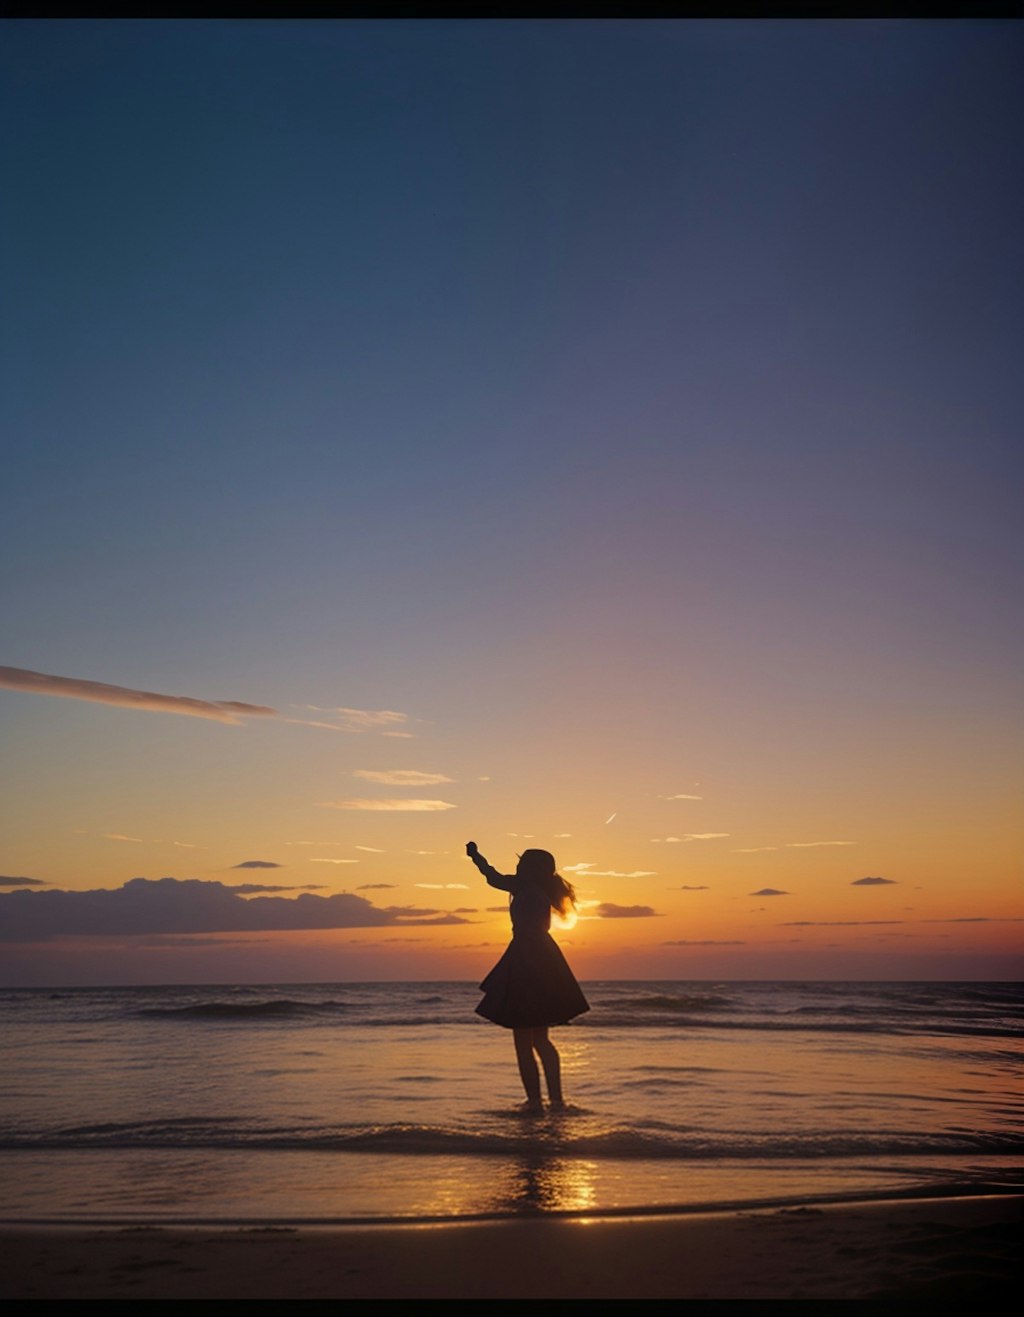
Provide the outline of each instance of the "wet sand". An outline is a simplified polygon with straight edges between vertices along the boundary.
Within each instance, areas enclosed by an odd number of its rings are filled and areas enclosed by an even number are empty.
[[[926,1299],[1008,1298],[1016,1286],[1024,1197],[1002,1196],[894,1201],[645,1217],[570,1217],[461,1223],[278,1227],[141,1226],[105,1227],[11,1225],[0,1227],[0,1297],[7,1299],[242,1299],[445,1298]]]

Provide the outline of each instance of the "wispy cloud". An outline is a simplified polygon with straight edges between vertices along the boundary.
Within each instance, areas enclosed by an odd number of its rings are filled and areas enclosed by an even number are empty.
[[[710,946],[712,947],[746,945],[745,941],[737,940],[728,940],[724,941],[712,940],[674,940],[661,943],[665,946],[684,946],[703,947]]]
[[[787,848],[806,848],[829,847],[843,847],[855,845],[856,843],[849,841],[818,841],[814,842],[790,843],[785,844]]]
[[[673,836],[668,836],[663,838],[655,838],[649,839],[653,843],[679,843],[683,839]]]
[[[414,886],[418,888],[437,890],[469,890],[468,884],[454,883],[441,884],[433,883],[415,883]]]
[[[153,712],[172,713],[209,719],[225,723],[238,724],[245,717],[277,717],[276,709],[235,701],[211,701],[185,696],[169,695],[77,678],[68,678],[3,665],[0,669],[0,686],[24,692],[79,700]]]
[[[330,890],[322,884],[273,884],[245,883],[243,884],[232,884],[229,889],[231,892],[242,895],[251,895],[269,893],[309,891]]]
[[[772,897],[790,894],[786,891],[767,887],[748,894],[749,896]]]
[[[710,890],[709,887],[703,885],[697,886],[684,885],[676,889],[671,889],[669,890],[692,891],[703,891]]]
[[[408,715],[392,710],[362,710],[342,706],[326,709],[310,705],[297,707],[332,715],[333,722],[285,717],[276,708],[234,700],[212,700],[180,695],[171,695],[73,677],[65,677],[7,666],[0,666],[0,687],[27,693],[57,697],[151,712],[176,714],[217,721],[224,724],[239,725],[249,718],[267,718],[286,723],[316,727],[337,732],[356,732],[379,731],[386,735],[410,737],[413,733],[394,730],[395,726],[408,722]]]
[[[334,730],[355,731],[375,731],[385,729],[393,731],[396,727],[408,722],[408,715],[394,710],[371,710],[359,709],[342,706],[328,707],[309,705],[299,705],[294,707],[317,713],[330,714],[336,721],[332,723],[315,723],[311,725],[323,726]]]
[[[354,848],[361,851],[373,853],[386,853],[380,848],[362,845],[356,845]]]
[[[136,843],[143,842],[144,839],[123,834],[101,834],[107,839],[122,842],[132,842]]]
[[[362,811],[423,812],[445,811],[456,808],[454,804],[440,800],[416,799],[355,799],[335,802],[319,802],[321,807]]]
[[[230,867],[234,869],[276,869],[284,866],[276,862],[261,860],[248,860]]]
[[[594,916],[603,919],[640,918],[657,917],[658,913],[652,907],[641,905],[624,906],[609,902],[601,902],[594,909]]]
[[[366,710],[347,707],[337,707],[333,709],[321,711],[332,712],[347,721],[360,726],[370,728],[404,723],[409,719],[406,714],[391,710]]]
[[[781,927],[852,927],[901,925],[908,921],[896,920],[863,920],[859,921],[788,921],[777,925]]]
[[[685,834],[684,841],[689,842],[697,840],[704,840],[724,838],[730,835],[722,832],[711,832],[699,834]]]
[[[176,847],[188,849],[208,849],[208,847],[202,845],[191,843],[187,843],[180,841],[172,841],[172,845]]]
[[[30,877],[18,877],[14,876],[0,875],[0,887],[18,887],[45,886],[49,885],[45,881]]]
[[[768,847],[744,848],[735,848],[731,850],[731,853],[759,853],[764,852],[775,851],[779,848],[772,846]]]
[[[896,880],[890,880],[883,877],[875,876],[869,876],[854,881],[849,885],[864,886],[897,885]]]
[[[36,942],[59,936],[92,936],[271,931],[463,923],[465,919],[438,910],[415,907],[376,908],[365,897],[344,893],[321,897],[306,891],[295,897],[240,895],[237,889],[215,881],[135,878],[116,889],[24,891],[0,893],[0,939],[9,942]]]
[[[309,862],[316,863],[327,863],[335,865],[346,865],[359,863],[357,859],[349,858],[321,857],[310,857]]]
[[[397,886],[396,884],[384,883],[369,883],[359,885],[355,890],[394,890]]]
[[[659,795],[658,798],[665,800],[703,800],[702,796],[680,793],[670,795]]]
[[[656,876],[656,871],[639,871],[623,872],[611,870],[605,871],[594,870],[591,863],[581,863],[564,867],[564,872],[577,874],[585,878],[596,877],[636,878],[650,876]]]
[[[955,918],[927,919],[917,921],[923,923],[960,924],[971,924],[1017,922],[1024,922],[1024,917],[953,917]]]
[[[439,773],[423,772],[415,770],[363,770],[354,770],[352,775],[382,785],[406,787],[426,786],[453,782],[452,778]]]

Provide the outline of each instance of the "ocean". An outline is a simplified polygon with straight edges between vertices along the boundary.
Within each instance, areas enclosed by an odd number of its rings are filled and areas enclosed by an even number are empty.
[[[1008,983],[871,983],[598,981],[584,984],[592,1012],[551,1033],[562,1054],[567,1110],[525,1116],[510,1033],[475,1017],[476,984],[437,982],[1,990],[5,1063],[0,1078],[0,1218],[6,1221],[315,1223],[496,1217],[543,1213],[626,1213],[1020,1188],[1024,1166],[1021,1075],[1024,986]]]

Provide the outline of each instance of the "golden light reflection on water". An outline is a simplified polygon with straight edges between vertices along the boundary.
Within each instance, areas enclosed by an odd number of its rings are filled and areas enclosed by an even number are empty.
[[[434,1191],[424,1205],[429,1215],[454,1216],[470,1214],[507,1214],[526,1215],[557,1212],[578,1212],[595,1209],[598,1201],[596,1179],[598,1167],[594,1161],[567,1158],[539,1148],[519,1155],[487,1163],[482,1170],[487,1182],[481,1185],[481,1177],[451,1179],[437,1183]]]

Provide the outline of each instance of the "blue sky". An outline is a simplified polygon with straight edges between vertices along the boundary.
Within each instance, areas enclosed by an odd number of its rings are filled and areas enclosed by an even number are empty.
[[[4,243],[5,654],[12,667],[155,692],[274,705],[404,710],[416,720],[415,768],[483,778],[501,760],[503,801],[472,806],[487,823],[557,813],[550,802],[591,792],[598,822],[636,782],[651,792],[712,773],[752,824],[768,806],[871,832],[924,869],[952,843],[927,833],[928,804],[946,821],[963,805],[979,827],[976,851],[1008,833],[1007,785],[1019,770],[1020,563],[1021,33],[1002,22],[76,22],[8,24],[4,36]],[[30,872],[49,832],[80,827],[104,800],[139,803],[139,764],[195,784],[170,793],[186,816],[201,817],[213,789],[227,814],[267,817],[268,798],[315,798],[326,749],[279,750],[261,779],[239,735],[215,727],[4,691],[2,710],[27,806],[7,873]],[[43,865],[50,882],[86,883],[63,852]],[[1003,858],[989,866],[1005,907]]]

